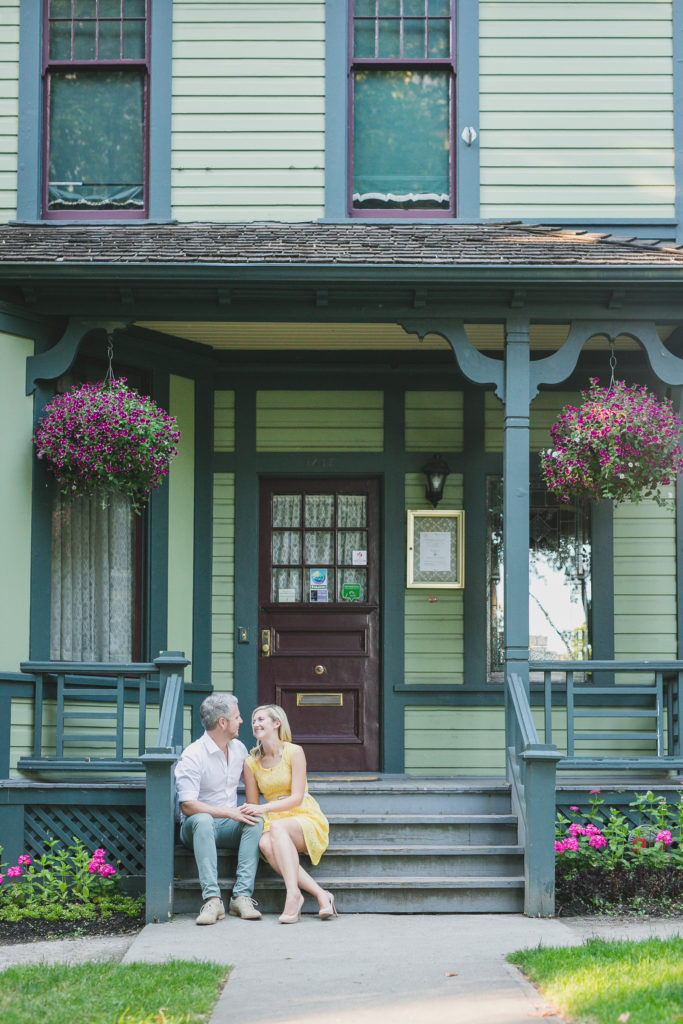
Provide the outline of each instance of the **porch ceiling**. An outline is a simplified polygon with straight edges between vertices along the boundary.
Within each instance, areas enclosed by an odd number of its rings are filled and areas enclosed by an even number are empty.
[[[379,351],[403,351],[450,350],[448,343],[439,335],[429,334],[421,341],[413,334],[408,334],[396,323],[351,324],[347,323],[267,322],[175,321],[138,321],[135,326],[197,343],[218,351],[250,350]],[[502,324],[464,324],[469,340],[477,349],[485,351],[502,351],[504,347],[504,328]],[[531,351],[556,351],[567,338],[569,324],[531,324]],[[586,350],[608,350],[609,344],[605,337],[594,337],[585,346]],[[622,336],[617,339],[617,348],[621,350],[637,350],[640,346],[631,338]],[[657,329],[664,342],[674,329],[664,324]]]

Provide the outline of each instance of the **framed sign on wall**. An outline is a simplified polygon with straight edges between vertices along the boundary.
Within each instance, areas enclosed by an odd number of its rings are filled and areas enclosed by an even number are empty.
[[[424,511],[408,510],[407,518],[407,587],[412,588],[464,588],[464,512],[460,510],[446,510]]]

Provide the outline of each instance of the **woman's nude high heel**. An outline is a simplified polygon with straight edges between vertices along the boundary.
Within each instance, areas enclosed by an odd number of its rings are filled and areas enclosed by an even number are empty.
[[[326,894],[329,900],[328,906],[324,907],[319,910],[319,917],[323,920],[327,920],[333,917],[339,917],[335,904],[335,899],[333,894],[326,891]]]
[[[300,920],[301,910],[304,904],[304,899],[303,895],[300,895],[300,899],[299,906],[295,914],[289,915],[282,913],[279,917],[279,922],[283,924],[291,924],[296,923]]]

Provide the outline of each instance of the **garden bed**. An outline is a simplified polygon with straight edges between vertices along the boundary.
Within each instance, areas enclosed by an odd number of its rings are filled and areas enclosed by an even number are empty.
[[[9,945],[47,940],[77,938],[89,936],[112,936],[138,933],[145,925],[145,915],[143,910],[139,915],[133,917],[125,913],[114,913],[108,916],[91,919],[69,920],[47,920],[43,918],[24,918],[18,921],[0,921],[0,944]]]

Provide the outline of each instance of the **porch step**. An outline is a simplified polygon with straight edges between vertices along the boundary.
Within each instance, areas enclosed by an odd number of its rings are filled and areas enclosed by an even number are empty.
[[[385,776],[374,779],[309,779],[309,789],[319,801],[330,822],[330,845],[318,867],[313,868],[304,857],[304,864],[321,886],[335,892],[340,910],[353,913],[454,912],[520,912],[523,907],[524,881],[524,852],[517,840],[517,818],[511,813],[509,785],[502,781],[422,779]],[[176,848],[176,910],[193,913],[201,901],[193,854],[181,846]],[[283,881],[266,865],[260,865],[254,894],[265,913],[281,912],[283,899]],[[220,853],[219,860],[220,888],[228,895],[234,882],[235,855]],[[317,904],[308,896],[303,912],[316,912]]]
[[[523,907],[524,876],[439,876],[433,875],[401,876],[360,876],[349,878],[316,874],[316,879],[323,887],[335,894],[335,902],[340,913],[520,913]],[[260,909],[266,914],[279,914],[284,904],[284,892],[281,879],[258,877],[254,895]],[[201,900],[197,883],[189,880],[175,883],[175,913],[197,913]],[[318,906],[313,898],[306,894],[303,914],[317,914]],[[234,878],[219,878],[222,892],[230,893]]]

